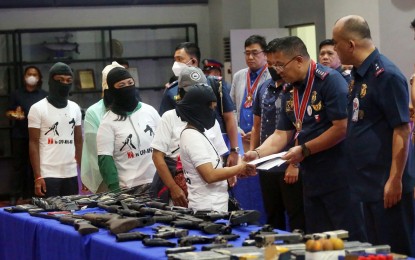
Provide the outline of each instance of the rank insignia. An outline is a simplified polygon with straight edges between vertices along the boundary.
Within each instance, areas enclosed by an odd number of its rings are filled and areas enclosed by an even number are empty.
[[[360,98],[364,98],[367,92],[367,86],[366,84],[362,84],[360,94]]]
[[[315,91],[312,92],[311,103],[314,104],[316,100],[317,92]]]
[[[322,105],[320,100],[317,104],[313,104],[312,107],[315,111],[320,111],[322,109]]]
[[[293,101],[291,100],[287,100],[286,105],[286,110],[287,112],[292,111],[293,111]]]
[[[359,110],[358,112],[358,116],[359,120],[362,120],[364,116],[364,111],[363,110]]]
[[[348,88],[349,92],[349,95],[352,93],[354,85],[354,79],[352,79],[349,84]]]

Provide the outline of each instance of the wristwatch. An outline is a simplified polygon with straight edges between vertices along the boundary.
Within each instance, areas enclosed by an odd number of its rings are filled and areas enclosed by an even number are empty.
[[[309,156],[310,154],[311,156],[311,152],[310,150],[305,144],[301,144],[302,152],[303,157],[305,158]]]
[[[233,147],[235,148],[231,148],[230,151],[230,152],[234,152],[239,153],[240,152],[240,148],[238,147]]]

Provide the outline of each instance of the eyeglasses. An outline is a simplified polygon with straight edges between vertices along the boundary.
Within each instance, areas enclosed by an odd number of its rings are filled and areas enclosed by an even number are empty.
[[[259,54],[265,52],[263,51],[246,51],[244,52],[245,56],[246,56],[248,57],[252,55],[254,57],[258,56]]]
[[[298,56],[295,56],[287,62],[285,64],[281,65],[277,65],[273,66],[277,71],[279,73],[283,72],[288,64],[295,60],[297,57],[301,57],[301,55],[296,55]]]

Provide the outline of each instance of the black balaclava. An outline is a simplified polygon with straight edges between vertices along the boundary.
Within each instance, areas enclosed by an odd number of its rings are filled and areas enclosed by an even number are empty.
[[[53,76],[58,75],[63,75],[74,76],[71,69],[66,63],[58,62],[52,66],[49,72],[49,82],[48,80],[49,88],[49,94],[47,97],[48,102],[57,108],[63,108],[67,106],[69,92],[72,86],[72,83],[68,84],[62,83],[59,81],[53,79]]]
[[[205,129],[209,129],[213,127],[215,123],[215,110],[210,108],[210,104],[217,101],[216,97],[211,87],[206,84],[197,84],[190,87],[181,101],[177,103],[176,108],[176,114],[180,117],[182,121],[185,121],[197,128],[200,132],[204,132]]]
[[[106,108],[109,108],[113,101],[113,99],[109,90],[110,89],[106,89],[104,90],[103,101]]]
[[[124,68],[116,67],[111,70],[108,74],[107,77],[108,91],[112,99],[111,110],[116,114],[122,116],[126,116],[127,112],[132,112],[136,108],[138,104],[138,100],[137,98],[135,85],[126,86],[122,88],[115,88],[114,85],[118,82],[132,77],[128,71]]]

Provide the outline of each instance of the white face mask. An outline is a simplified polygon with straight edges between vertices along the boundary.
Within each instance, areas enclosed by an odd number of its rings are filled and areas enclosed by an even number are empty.
[[[174,75],[178,77],[183,70],[183,69],[187,67],[188,66],[184,63],[175,61],[173,65],[172,70],[174,74]]]
[[[38,82],[38,78],[34,76],[28,76],[30,77],[26,77],[25,80],[26,83],[31,86],[35,86]]]

